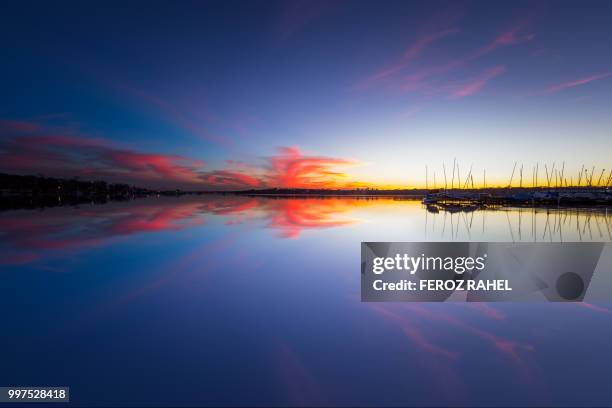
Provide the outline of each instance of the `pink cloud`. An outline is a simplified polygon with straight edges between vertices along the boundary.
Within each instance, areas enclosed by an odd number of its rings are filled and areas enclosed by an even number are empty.
[[[418,91],[427,92],[439,90],[439,85],[434,81],[430,81],[430,78],[439,76],[456,70],[466,65],[466,60],[462,58],[457,58],[442,64],[430,66],[422,68],[415,72],[400,79],[400,82],[398,88],[402,91],[407,92]]]
[[[276,28],[279,42],[283,42],[304,29],[313,22],[322,17],[325,13],[338,6],[339,2],[329,2],[314,0],[291,0],[283,3],[283,8],[281,11],[279,20]]]
[[[500,311],[496,308],[492,306],[487,303],[479,302],[474,302],[470,303],[466,303],[466,306],[471,308],[480,312],[484,315],[493,319],[498,320],[503,320],[506,318],[505,314]]]
[[[400,61],[394,64],[388,66],[373,74],[365,80],[358,84],[357,88],[366,87],[376,82],[387,78],[403,70],[409,66],[430,46],[437,41],[456,34],[460,32],[460,30],[456,28],[447,29],[435,32],[418,37],[414,43],[405,51]]]
[[[461,98],[473,95],[481,91],[484,86],[492,79],[504,73],[506,69],[504,65],[499,65],[484,72],[479,76],[462,85],[451,93],[450,98],[456,99],[457,98]]]
[[[413,304],[404,306],[409,309],[414,313],[428,320],[439,320],[449,325],[459,328],[479,337],[495,346],[502,353],[513,360],[517,363],[522,364],[523,360],[519,354],[520,351],[529,352],[534,352],[536,348],[532,345],[500,337],[490,332],[471,325],[446,313],[438,312],[420,305]]]
[[[285,343],[281,343],[279,349],[278,362],[279,370],[279,377],[286,386],[291,405],[298,406],[323,406],[328,405],[323,388],[317,379],[316,375],[312,373],[305,363],[307,362]]]
[[[419,92],[426,95],[439,94],[447,94],[448,90],[455,88],[448,84],[449,80],[448,74],[466,67],[475,60],[501,48],[520,44],[532,41],[535,35],[527,30],[527,20],[499,34],[490,42],[484,46],[466,54],[452,58],[442,63],[430,64],[422,64],[413,68],[414,63],[428,47],[437,41],[456,34],[462,31],[454,28],[434,32],[417,39],[413,45],[407,49],[403,56],[399,61],[380,70],[357,84],[354,88],[361,89],[377,84],[382,84],[393,91],[408,92]],[[470,95],[479,91],[490,78],[478,78],[465,85],[465,89],[454,90],[450,95],[455,98]],[[496,76],[500,74],[501,68],[496,68],[490,75]]]
[[[531,41],[535,38],[535,34],[525,31],[527,23],[521,23],[500,34],[489,44],[477,51],[471,58],[475,58],[489,53],[500,48],[512,45],[515,45]]]
[[[414,59],[420,56],[424,50],[432,44],[437,41],[456,34],[460,32],[461,30],[457,28],[448,29],[425,35],[417,39],[417,41],[408,48],[404,54],[403,59],[409,61]]]
[[[428,339],[407,316],[392,311],[388,308],[382,305],[372,303],[368,305],[373,310],[380,314],[386,320],[399,326],[403,333],[412,340],[414,344],[422,350],[433,355],[441,356],[448,359],[455,360],[459,357],[459,353],[435,344]]]
[[[109,86],[121,94],[122,101],[128,99],[131,103],[138,102],[140,108],[148,111],[152,108],[155,112],[148,112],[159,116],[164,120],[189,134],[206,142],[213,143],[225,148],[232,149],[236,147],[236,141],[228,135],[237,136],[243,138],[256,126],[261,122],[259,118],[244,112],[228,117],[220,116],[209,108],[203,96],[204,92],[196,87],[184,90],[178,95],[171,96],[167,94],[162,95],[157,91],[135,85],[113,77],[112,72],[108,71],[99,71],[98,76],[105,86]]]
[[[74,254],[80,251],[103,246],[120,237],[136,234],[167,230],[178,230],[192,226],[200,225],[204,222],[202,204],[198,201],[190,201],[177,203],[162,201],[139,201],[128,207],[97,206],[85,211],[46,211],[33,217],[27,212],[16,214],[0,214],[0,230],[6,232],[5,242],[11,249],[11,257],[1,264],[25,264],[48,258],[54,254],[65,255],[67,250]]]
[[[173,104],[158,96],[140,89],[124,84],[113,83],[113,85],[124,92],[145,102],[155,107],[164,114],[166,118],[191,134],[206,141],[218,144],[225,147],[229,147],[233,146],[233,141],[229,139],[214,133],[208,130],[198,121],[194,117],[179,109]]]
[[[405,118],[413,117],[414,116],[422,110],[422,107],[420,106],[416,106],[409,108],[401,113],[401,116]]]
[[[612,310],[607,308],[602,307],[597,305],[585,302],[573,302],[572,304],[585,308],[598,312],[608,314],[612,314]]]
[[[213,171],[207,172],[200,175],[200,179],[206,184],[212,186],[232,188],[236,189],[247,188],[254,188],[262,186],[262,181],[258,178],[239,171],[225,170],[215,170]]]
[[[189,181],[196,181],[200,176],[196,169],[204,166],[203,161],[189,159],[176,155],[169,155],[145,153],[125,150],[111,150],[106,154],[114,166],[123,166],[136,173],[150,173],[173,179]]]
[[[38,123],[30,121],[10,120],[0,120],[0,132],[5,133],[16,133],[20,134],[25,133],[31,133],[40,130],[40,126]]]
[[[600,74],[592,75],[587,77],[550,86],[543,92],[549,94],[555,93],[569,88],[583,85],[612,76],[612,72],[608,72]]]

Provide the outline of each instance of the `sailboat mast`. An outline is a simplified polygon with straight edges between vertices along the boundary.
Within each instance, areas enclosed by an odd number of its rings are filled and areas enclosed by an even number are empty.
[[[483,183],[485,189],[486,187],[486,169],[483,169]]]
[[[443,162],[443,167],[444,181],[445,191],[447,188],[447,179],[445,167],[445,165]]]
[[[565,161],[563,161],[562,166],[562,168],[560,174],[560,181],[561,187],[563,187],[564,171],[565,165]]]
[[[549,188],[551,183],[552,182],[555,169],[555,164],[556,164],[554,161],[551,169],[549,184]]]
[[[467,188],[469,186],[469,182],[472,171],[473,165],[473,163],[472,163],[469,170],[464,186],[464,188]]]
[[[602,169],[600,176],[597,183],[597,186],[600,186],[601,180],[604,174],[605,170],[605,169],[606,168]]]
[[[517,162],[515,161],[512,172],[508,187],[511,187],[513,178],[516,168]]]
[[[456,157],[455,159],[454,157],[453,162],[453,170],[451,184],[451,189],[455,188],[454,187],[455,170]]]
[[[457,176],[458,184],[458,188],[461,188],[461,181],[460,174],[460,170],[458,162],[457,163]]]

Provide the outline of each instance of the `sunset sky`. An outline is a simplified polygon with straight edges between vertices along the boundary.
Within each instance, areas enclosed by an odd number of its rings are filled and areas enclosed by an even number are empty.
[[[424,187],[426,164],[432,184],[434,170],[438,186],[442,184],[442,162],[449,176],[454,157],[464,177],[472,164],[476,184],[480,183],[486,167],[488,184],[507,184],[515,161],[525,166],[525,177],[530,179],[533,166],[565,165],[566,173],[576,177],[582,165],[608,171],[612,166],[612,2],[503,2],[221,1],[217,2],[109,2],[41,3],[15,2],[5,4],[0,15],[0,42],[3,52],[0,67],[0,172],[100,179],[160,188],[229,189],[276,187]]]

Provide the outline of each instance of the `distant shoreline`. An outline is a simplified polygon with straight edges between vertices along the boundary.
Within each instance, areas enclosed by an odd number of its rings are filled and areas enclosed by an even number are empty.
[[[585,206],[601,207],[602,201],[588,198],[596,195],[605,197],[604,205],[611,205],[612,191],[607,187],[580,186],[568,187],[498,187],[463,189],[375,189],[371,188],[357,189],[328,189],[274,188],[225,191],[186,191],[178,189],[172,190],[157,190],[132,186],[128,184],[110,183],[103,181],[85,181],[75,178],[71,179],[36,176],[13,175],[0,173],[0,210],[31,208],[41,208],[90,203],[101,204],[111,201],[127,201],[139,198],[162,196],[176,197],[186,195],[228,195],[275,198],[357,198],[362,199],[373,198],[424,199],[424,204],[458,202],[509,204],[540,206],[544,205],[553,206],[558,203],[556,197],[561,197],[560,202],[569,204],[568,195],[587,197],[573,203]],[[533,196],[549,195],[551,198],[534,200]]]

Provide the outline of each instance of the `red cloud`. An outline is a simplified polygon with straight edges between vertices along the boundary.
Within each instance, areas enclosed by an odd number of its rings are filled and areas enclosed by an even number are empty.
[[[279,154],[270,158],[270,170],[266,177],[271,185],[276,187],[297,188],[336,188],[347,184],[347,175],[343,173],[335,171],[336,168],[355,165],[357,162],[351,160],[318,156],[304,156],[297,147],[284,147],[279,149]]]
[[[103,140],[68,134],[54,134],[52,130],[37,131],[41,128],[33,127],[29,128],[36,133],[27,132],[27,135],[16,136],[19,132],[3,130],[0,134],[8,137],[0,142],[0,170],[15,173],[43,173],[50,176],[67,177],[85,175],[115,182],[139,183],[145,186],[172,187],[199,184],[201,173],[199,169],[204,166],[203,162],[182,157],[183,156],[140,152],[115,146]]]
[[[549,94],[554,93],[570,88],[578,86],[587,84],[591,82],[607,78],[607,77],[612,76],[612,72],[608,72],[600,74],[594,75],[579,79],[562,83],[548,87],[544,92]]]
[[[345,226],[357,222],[357,220],[346,217],[345,214],[354,208],[355,201],[350,199],[336,198],[291,198],[280,200],[261,197],[249,198],[234,196],[228,196],[221,199],[217,198],[205,201],[202,209],[207,212],[228,217],[228,223],[239,223],[249,217],[264,217],[268,222],[268,227],[279,231],[279,235],[284,238],[297,238],[303,230],[312,230]]]
[[[263,202],[269,212],[269,216],[271,219],[271,227],[279,230],[283,238],[297,238],[303,229],[316,229],[336,227],[354,224],[355,220],[339,217],[339,215],[348,210],[350,205],[345,200],[339,199],[316,199],[312,200],[298,199],[289,199],[287,200],[276,200],[269,202]]]

